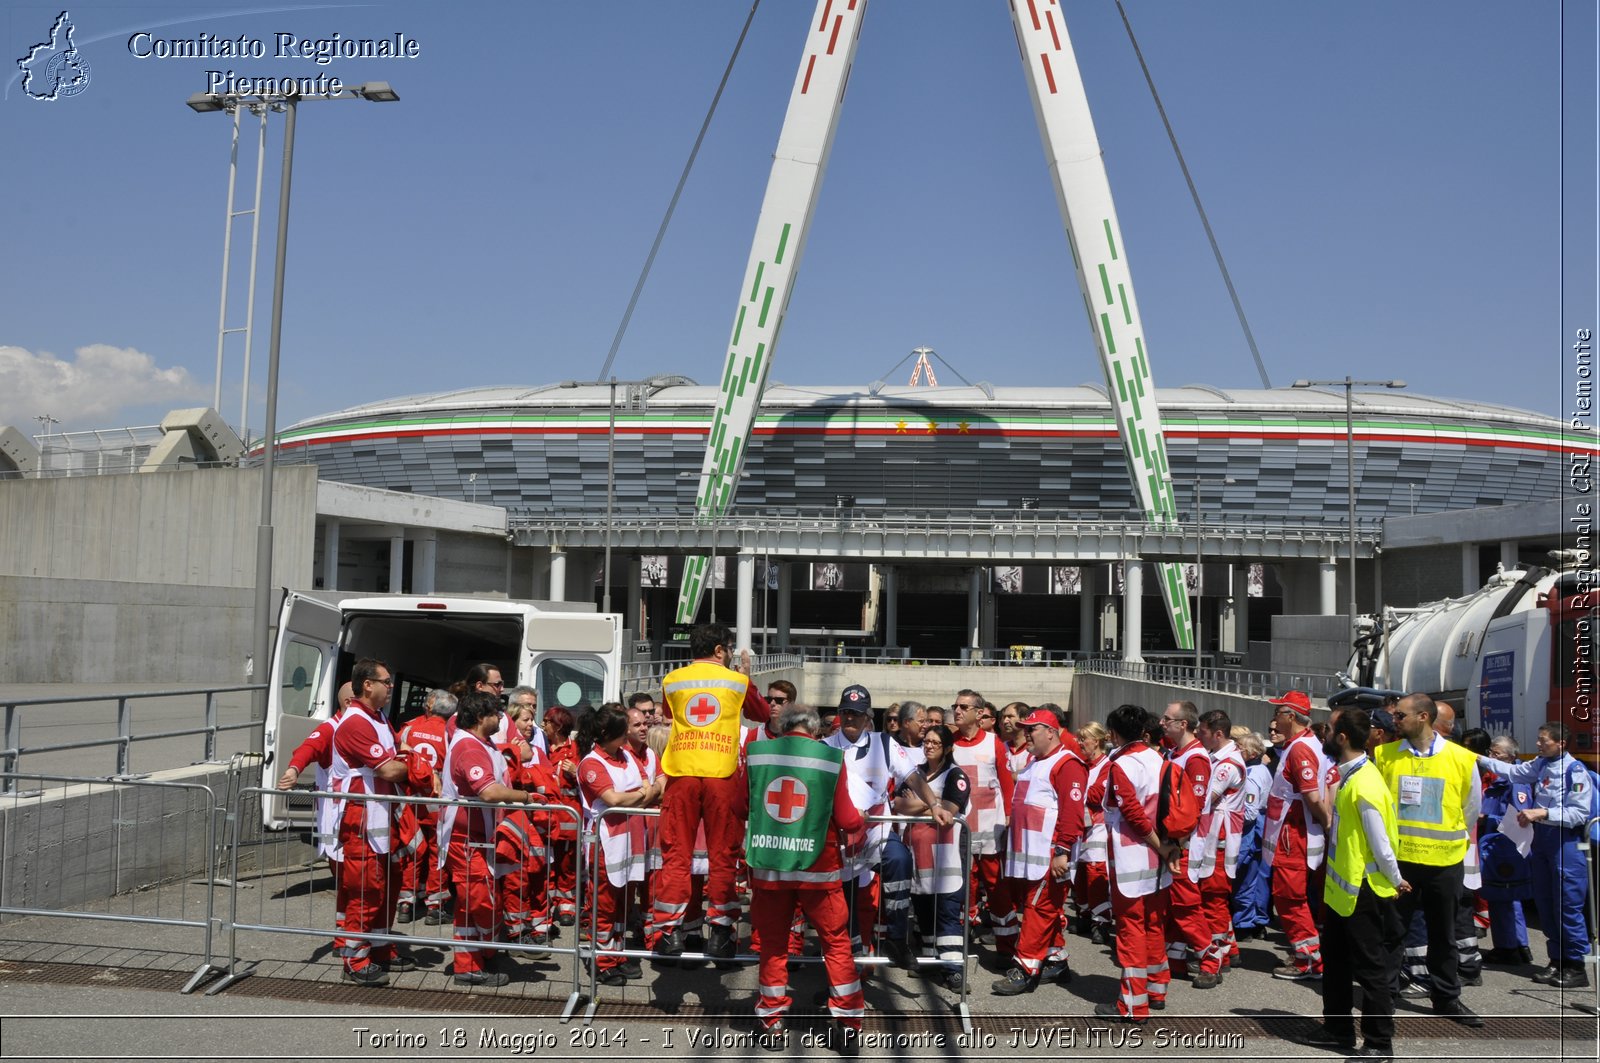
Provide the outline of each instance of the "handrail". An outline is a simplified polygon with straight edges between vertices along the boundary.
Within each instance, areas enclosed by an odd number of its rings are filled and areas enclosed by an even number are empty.
[[[215,762],[217,734],[260,727],[262,721],[254,719],[234,724],[218,724],[216,698],[218,694],[266,691],[267,684],[240,685],[86,695],[10,698],[0,701],[4,716],[3,744],[0,748],[0,769],[8,773],[17,772],[23,755],[49,753],[108,746],[117,746],[116,776],[125,776],[131,773],[131,747],[134,742],[201,735],[205,736],[204,760]],[[79,740],[27,747],[22,745],[22,709],[48,705],[92,704],[115,701],[117,732],[113,738]],[[128,702],[144,699],[188,697],[204,696],[203,725],[196,727],[137,734],[132,733],[132,716]],[[0,793],[8,792],[0,783]]]
[[[1192,664],[1153,662],[1137,662],[1108,658],[1091,658],[1078,663],[1078,669],[1086,673],[1254,697],[1276,696],[1292,689],[1304,690],[1312,698],[1324,700],[1349,686],[1335,674],[1285,672],[1214,667],[1195,668]]]

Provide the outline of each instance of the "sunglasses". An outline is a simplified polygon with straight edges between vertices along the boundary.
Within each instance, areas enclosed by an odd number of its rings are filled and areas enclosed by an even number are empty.
[[[781,695],[768,696],[767,700],[772,704],[784,704],[788,703],[789,699],[787,696]]]

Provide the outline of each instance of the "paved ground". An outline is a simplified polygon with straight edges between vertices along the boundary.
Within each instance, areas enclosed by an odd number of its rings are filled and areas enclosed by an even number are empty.
[[[593,1024],[559,1021],[574,982],[567,957],[518,958],[513,983],[496,990],[454,988],[448,973],[447,928],[407,925],[421,970],[397,976],[390,988],[366,989],[343,984],[321,928],[311,933],[239,931],[236,955],[258,964],[255,974],[214,996],[178,993],[205,956],[203,924],[208,890],[193,880],[118,898],[91,913],[115,919],[5,917],[0,933],[0,1057],[101,1059],[468,1058],[574,1057],[627,1060],[660,1056],[766,1058],[740,1037],[751,1029],[756,982],[753,968],[727,972],[645,968],[646,978],[620,989],[601,988]],[[878,968],[867,980],[869,1057],[891,1059],[1057,1057],[1064,1054],[1127,1058],[1337,1059],[1297,1044],[1321,1009],[1316,985],[1275,981],[1266,973],[1281,960],[1279,943],[1258,941],[1243,945],[1243,964],[1216,991],[1175,984],[1168,1010],[1139,1031],[1092,1019],[1092,1006],[1115,995],[1116,971],[1107,951],[1075,938],[1072,983],[1009,999],[990,997],[983,952],[971,967],[974,1036],[963,1038],[955,995],[908,973]],[[1563,994],[1529,982],[1530,970],[1491,969],[1465,999],[1490,1020],[1482,1031],[1464,1030],[1408,1000],[1401,1005],[1399,1048],[1404,1059],[1537,1059],[1596,1058],[1595,989]],[[332,914],[324,873],[300,870],[248,879],[215,892],[217,916],[242,925],[323,928]],[[831,1053],[801,1040],[826,1028],[809,1001],[822,986],[821,969],[812,965],[795,971],[796,1031],[786,1055],[829,1058]],[[218,934],[213,952],[225,966],[230,942]]]

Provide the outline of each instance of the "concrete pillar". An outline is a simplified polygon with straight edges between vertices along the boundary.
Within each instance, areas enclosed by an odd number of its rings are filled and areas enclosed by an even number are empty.
[[[546,600],[546,589],[550,566],[550,550],[546,548],[536,548],[533,552],[528,597],[533,600]]]
[[[1461,553],[1462,595],[1469,595],[1481,588],[1482,584],[1479,572],[1479,548],[1477,543],[1462,543],[1460,547]]]
[[[974,566],[969,572],[967,635],[967,645],[975,649],[981,645],[981,598],[983,569]]]
[[[437,533],[426,533],[424,537],[416,540],[413,569],[412,592],[419,594],[435,594],[437,558]]]
[[[626,574],[626,602],[623,622],[625,626],[634,632],[635,638],[642,639],[648,637],[644,630],[642,587],[642,560],[637,554],[627,559]]]
[[[404,588],[404,582],[405,538],[403,533],[389,536],[389,565],[388,574],[389,592],[394,593],[401,593]]]
[[[884,642],[886,647],[897,647],[898,643],[897,568],[892,565],[885,565],[883,570],[884,630]]]
[[[1509,570],[1518,565],[1518,544],[1514,541],[1503,541],[1499,544],[1500,550],[1500,563],[1504,569]]]
[[[755,556],[753,552],[741,551],[736,557],[737,572],[736,577],[735,630],[736,648],[754,650],[753,639]]]
[[[330,591],[338,590],[338,576],[340,541],[340,521],[325,517],[323,529],[323,589]]]
[[[1129,558],[1124,562],[1125,572],[1124,579],[1122,655],[1124,661],[1143,663],[1142,650],[1142,621],[1143,565],[1140,558]]]
[[[1229,644],[1233,652],[1243,654],[1248,652],[1250,599],[1249,594],[1249,563],[1242,563],[1232,566],[1231,590],[1232,600],[1232,618],[1233,639]]]
[[[791,632],[792,578],[793,564],[781,561],[778,566],[778,579],[776,617],[776,639],[777,647],[780,652],[787,652],[791,647]]]
[[[551,547],[550,570],[548,601],[561,602],[566,600],[567,574],[567,555],[561,547]]]
[[[1334,559],[1319,563],[1319,615],[1335,615],[1340,612],[1337,597],[1338,562]]]
[[[1094,582],[1088,569],[1084,567],[1081,592],[1079,596],[1079,614],[1080,634],[1079,649],[1082,654],[1094,654],[1098,649],[1095,624],[1095,603]]]

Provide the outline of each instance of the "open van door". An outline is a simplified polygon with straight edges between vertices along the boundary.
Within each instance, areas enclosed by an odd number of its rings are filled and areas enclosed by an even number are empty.
[[[280,614],[277,640],[269,672],[269,687],[265,721],[263,786],[273,786],[292,753],[318,725],[333,714],[333,673],[341,635],[342,615],[338,604],[305,593],[287,593]],[[269,829],[284,829],[290,826],[312,827],[314,819],[309,800],[290,802],[280,798],[263,801],[263,823]]]

